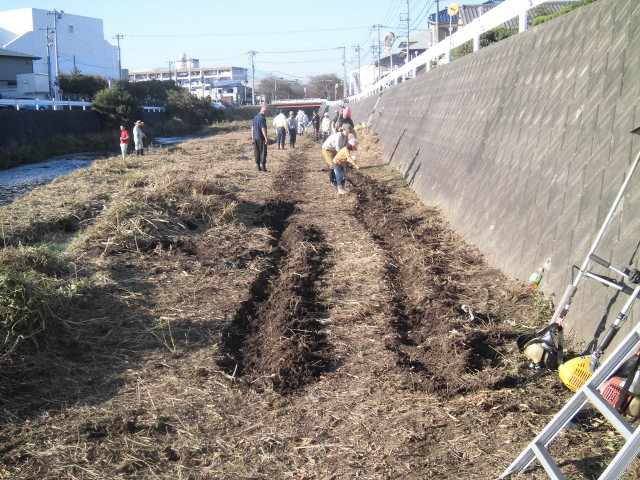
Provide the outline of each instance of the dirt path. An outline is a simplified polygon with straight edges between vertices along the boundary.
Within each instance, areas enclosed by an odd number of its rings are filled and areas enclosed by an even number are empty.
[[[63,258],[66,275],[83,286],[64,311],[66,326],[38,353],[25,354],[20,364],[4,372],[8,387],[2,397],[4,418],[0,439],[0,478],[25,479],[155,478],[170,479],[341,479],[496,478],[569,396],[553,374],[535,379],[513,347],[515,334],[544,320],[549,305],[483,262],[482,256],[451,231],[436,209],[421,205],[398,174],[384,164],[374,136],[364,135],[359,157],[364,169],[350,172],[351,193],[341,197],[329,186],[318,146],[304,138],[295,150],[269,150],[268,174],[256,170],[245,130],[201,140],[126,162],[117,159],[96,167],[101,173],[75,175],[3,210],[3,219],[19,218],[20,210],[46,199],[53,204],[79,181],[88,193],[72,213],[83,220],[70,226],[74,240]],[[553,451],[568,478],[593,478],[620,442],[606,427],[589,432],[569,431],[555,442]],[[16,221],[15,231],[36,243],[53,238],[56,228],[32,230]],[[546,478],[538,466],[522,478]],[[42,224],[60,225],[59,219],[44,219]],[[473,318],[461,306],[469,304],[476,313]],[[636,467],[624,478],[638,478]]]

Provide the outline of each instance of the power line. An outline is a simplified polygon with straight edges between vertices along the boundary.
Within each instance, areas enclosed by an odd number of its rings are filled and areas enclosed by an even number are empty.
[[[215,33],[176,34],[135,34],[127,33],[126,37],[151,38],[155,38],[159,37],[166,38],[180,38],[203,37],[208,37],[251,36],[277,35],[286,34],[311,33],[321,32],[342,31],[349,31],[369,28],[365,26],[352,26],[354,27],[332,28],[321,29],[299,30],[262,32],[258,33],[254,32]]]
[[[258,53],[265,54],[280,54],[301,53],[308,53],[326,51],[332,50],[336,50],[336,46],[331,48],[315,49],[308,50],[304,50],[282,51],[261,51]]]

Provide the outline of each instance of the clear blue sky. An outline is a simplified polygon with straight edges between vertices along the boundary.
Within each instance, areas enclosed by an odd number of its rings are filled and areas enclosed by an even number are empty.
[[[371,27],[380,24],[380,38],[393,31],[398,38],[394,50],[406,37],[407,0],[383,0],[315,1],[301,0],[286,2],[247,0],[188,0],[184,1],[152,0],[0,0],[0,11],[22,8],[57,9],[73,14],[103,19],[105,39],[116,46],[115,35],[125,35],[120,41],[123,67],[131,71],[170,67],[168,61],[175,61],[179,53],[184,52],[188,57],[200,59],[200,66],[229,66],[250,67],[249,51],[257,52],[254,58],[257,79],[272,75],[284,78],[305,80],[310,76],[333,72],[342,78],[342,47],[346,47],[347,70],[357,68],[358,58],[355,46],[360,46],[361,65],[369,64],[376,55],[371,52],[371,44],[378,45],[378,29]],[[435,11],[435,0],[408,0],[411,36],[427,30],[426,16]],[[445,9],[449,2],[440,0],[440,8]]]

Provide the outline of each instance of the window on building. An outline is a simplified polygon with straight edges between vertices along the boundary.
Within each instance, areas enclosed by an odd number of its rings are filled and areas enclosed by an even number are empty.
[[[74,27],[73,25],[69,25],[68,28],[68,33],[73,34],[74,32]]]

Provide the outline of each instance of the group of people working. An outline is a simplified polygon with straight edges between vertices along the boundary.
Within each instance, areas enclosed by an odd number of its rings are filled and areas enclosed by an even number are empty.
[[[276,130],[276,135],[278,150],[285,150],[285,140],[288,132],[290,148],[295,148],[296,141],[298,135],[304,135],[311,123],[307,115],[303,110],[299,110],[296,116],[291,110],[288,117],[285,116],[283,110],[273,119],[273,125]]]
[[[311,120],[303,113],[302,128],[298,118],[294,116],[294,112],[290,110],[288,119],[282,111],[274,118],[273,124],[276,129],[278,150],[285,150],[284,144],[287,131],[289,135],[290,148],[294,148],[299,128],[304,133],[308,128],[313,127],[315,141],[323,140],[322,147],[322,155],[330,170],[330,184],[336,187],[338,195],[343,195],[349,192],[345,189],[346,171],[350,164],[359,170],[359,165],[355,162],[358,141],[355,128],[351,116],[351,111],[349,107],[343,107],[336,111],[333,119],[329,121],[329,114],[325,113],[321,122],[316,110]],[[258,114],[254,117],[252,127],[252,136],[254,147],[254,155],[258,170],[266,172],[267,146],[269,141],[266,117],[268,110],[264,105]]]

